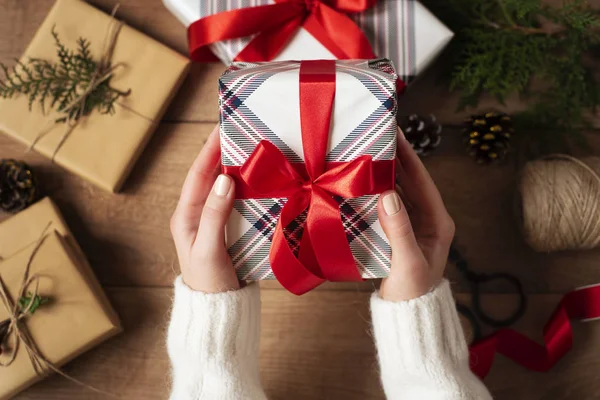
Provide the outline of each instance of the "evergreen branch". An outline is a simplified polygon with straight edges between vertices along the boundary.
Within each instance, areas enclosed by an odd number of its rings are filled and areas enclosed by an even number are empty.
[[[582,144],[582,130],[590,126],[589,115],[595,112],[600,102],[600,81],[588,65],[591,59],[600,55],[592,53],[600,42],[600,11],[590,8],[585,0],[566,0],[559,7],[552,7],[539,0],[450,0],[443,8],[436,7],[443,19],[457,35],[453,43],[453,58],[448,75],[451,89],[461,92],[459,107],[477,107],[479,97],[485,93],[492,95],[501,103],[508,96],[516,93],[527,99],[531,105],[522,118],[515,118],[515,126],[519,128],[519,122],[526,121],[527,131],[536,130],[535,124],[546,133],[531,141],[544,141],[565,146],[572,142]],[[533,92],[530,87],[533,77],[541,78],[540,90]],[[534,147],[541,149],[546,146],[537,143]]]
[[[67,115],[56,118],[56,122],[76,121],[82,116],[86,116],[96,110],[103,114],[114,112],[114,105],[119,98],[130,94],[111,87],[109,78],[99,83],[92,81],[105,72],[97,70],[101,68],[93,58],[90,49],[90,42],[86,39],[80,37],[77,41],[77,46],[75,50],[68,49],[62,42],[54,26],[51,33],[54,40],[58,62],[53,63],[49,61],[36,58],[31,58],[25,61],[16,60],[15,65],[10,68],[0,62],[0,68],[4,75],[4,79],[0,81],[0,98],[11,98],[17,95],[27,95],[30,111],[35,103],[39,104],[43,113],[48,109],[52,109]],[[85,101],[73,103],[80,95],[87,94]],[[90,85],[94,85],[88,95],[86,92]],[[102,67],[110,68],[110,65]]]

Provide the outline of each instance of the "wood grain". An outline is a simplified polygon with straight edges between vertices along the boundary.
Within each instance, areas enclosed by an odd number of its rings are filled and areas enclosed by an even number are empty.
[[[224,68],[223,64],[194,64],[189,78],[179,92],[120,195],[109,194],[72,175],[33,152],[25,154],[23,146],[0,134],[0,158],[23,158],[38,171],[44,192],[55,199],[124,321],[127,332],[83,356],[67,367],[67,371],[91,384],[116,392],[128,399],[163,399],[167,397],[169,364],[164,348],[165,330],[177,262],[167,223],[178,199],[180,187],[188,169],[217,120],[217,78]],[[277,282],[263,282],[263,320],[261,366],[265,386],[270,399],[383,399],[369,329],[368,296],[378,282],[328,284],[299,299],[281,290]],[[458,130],[447,129],[441,149],[425,161],[457,225],[457,242],[473,269],[482,272],[507,271],[519,276],[531,298],[527,314],[515,327],[541,341],[541,329],[562,294],[571,288],[600,281],[597,259],[600,251],[554,253],[550,255],[535,254],[523,243],[513,211],[515,181],[518,177],[518,167],[512,164],[479,168],[462,152]],[[600,361],[600,323],[575,324],[575,349],[553,370],[546,374],[530,373],[499,356],[487,381],[497,399],[600,399],[600,388],[596,376]],[[7,63],[20,56],[55,0],[0,0],[0,61]],[[164,7],[160,0],[120,0],[120,19],[178,51],[186,53],[185,29]],[[445,125],[459,125],[465,115],[454,113],[457,97],[436,81],[444,55],[410,87],[400,103],[401,114],[434,112]],[[54,376],[20,395],[19,399],[51,400],[100,398]],[[486,308],[496,315],[506,315],[515,302],[509,288],[495,283],[483,288]],[[447,270],[457,292],[467,292],[469,288],[451,265]],[[103,11],[111,11],[115,0],[90,0]],[[521,109],[525,104],[512,97],[505,108],[510,111]],[[599,135],[590,137],[596,150],[600,149]],[[493,101],[484,99],[480,109],[487,109]],[[469,299],[461,294],[461,302]]]
[[[279,290],[263,290],[263,326],[261,342],[261,365],[263,385],[271,400],[327,399],[332,400],[384,400],[379,384],[378,371],[370,329],[367,293],[318,291],[299,298]],[[107,291],[123,319],[126,333],[87,353],[66,367],[65,371],[92,385],[107,389],[129,399],[167,399],[169,379],[169,364],[164,345],[171,293],[170,289],[115,288]],[[527,371],[499,355],[486,382],[497,400],[564,399],[596,399],[598,394],[597,371],[600,366],[600,343],[596,339],[600,333],[600,323],[574,323],[575,347],[552,371],[543,374]],[[103,399],[56,376],[43,381],[16,398],[23,400]],[[542,327],[560,298],[556,295],[536,295],[531,297],[529,311],[515,328],[536,340],[540,340]],[[503,313],[514,298],[508,295],[486,295],[484,300],[491,312]],[[469,301],[466,295],[458,295],[462,302]]]

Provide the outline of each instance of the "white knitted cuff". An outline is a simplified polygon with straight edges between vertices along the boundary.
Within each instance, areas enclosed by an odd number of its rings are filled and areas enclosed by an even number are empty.
[[[448,280],[443,280],[434,290],[416,299],[402,302],[391,302],[383,300],[378,293],[374,293],[371,300],[372,317],[375,337],[384,375],[388,370],[400,375],[404,370],[410,375],[415,372],[433,373],[437,370],[449,367],[468,367],[468,352],[467,345],[456,309]]]
[[[240,290],[222,293],[210,294],[193,291],[179,277],[175,282],[175,294],[170,326],[168,331],[167,346],[172,365],[173,386],[172,384],[171,400],[216,400],[265,399],[260,382],[258,363],[260,324],[260,294],[258,285],[250,285]]]
[[[249,285],[243,289],[221,293],[209,294],[192,290],[178,277],[175,282],[175,293],[167,343],[169,355],[177,358],[181,357],[192,359],[196,362],[214,362],[218,363],[223,360],[231,362],[231,356],[238,357],[246,355],[255,356],[258,352],[258,348],[260,329],[260,294],[258,285]]]

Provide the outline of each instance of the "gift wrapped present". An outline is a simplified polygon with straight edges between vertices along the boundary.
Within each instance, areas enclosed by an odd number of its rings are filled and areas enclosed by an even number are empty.
[[[341,61],[323,60],[262,63],[235,63],[220,77],[220,129],[223,171],[236,180],[236,200],[227,228],[227,246],[240,280],[276,279],[292,293],[302,294],[324,281],[356,281],[387,276],[390,265],[391,249],[378,219],[377,206],[379,194],[394,187],[394,166],[397,131],[396,114],[397,110],[396,89],[398,78],[390,61],[381,59]]]
[[[143,34],[121,23],[112,17],[79,0],[58,0],[41,26],[21,59],[25,65],[32,58],[46,61],[51,64],[58,63],[56,34],[67,51],[74,51],[73,64],[84,67],[74,66],[70,74],[78,79],[91,81],[93,75],[96,86],[107,82],[113,90],[108,95],[124,94],[110,108],[103,104],[75,122],[75,111],[67,113],[68,122],[64,122],[65,113],[57,112],[58,107],[68,108],[82,104],[90,109],[105,92],[85,93],[86,82],[71,93],[66,89],[55,103],[54,111],[50,112],[51,95],[59,83],[54,83],[47,94],[45,108],[34,102],[30,111],[28,94],[0,97],[0,130],[30,146],[65,168],[109,191],[118,191],[157,125],[171,99],[185,77],[190,64],[186,58]],[[83,63],[77,64],[77,52],[81,47],[78,39],[84,39],[89,45],[90,56],[97,65],[96,70]],[[17,70],[26,75],[17,64]],[[52,123],[63,118],[63,122]]]
[[[45,199],[0,224],[0,399],[8,399],[62,365],[121,331],[121,325],[94,275],[55,207],[49,199]],[[12,315],[19,322],[10,324]]]
[[[211,60],[207,48],[227,65],[233,61],[255,61],[321,59],[351,59],[384,57],[392,60],[397,68],[397,72],[406,83],[419,74],[441,51],[453,37],[453,33],[419,2],[414,0],[369,0],[365,1],[291,0],[236,0],[232,1],[212,0],[162,0],[166,6],[188,29],[192,59],[200,61]]]

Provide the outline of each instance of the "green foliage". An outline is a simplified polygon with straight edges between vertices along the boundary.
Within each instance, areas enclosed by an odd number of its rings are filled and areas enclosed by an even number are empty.
[[[500,33],[474,28],[467,28],[462,33],[469,43],[462,51],[462,59],[456,65],[451,83],[451,89],[462,91],[462,101],[461,106],[475,106],[480,95],[486,92],[497,98],[502,103],[507,96],[516,91],[523,92],[528,88],[532,75],[541,69],[545,59],[545,54],[552,47],[547,37],[535,37],[531,40],[523,41],[519,33],[511,31]]]
[[[590,126],[589,117],[600,103],[600,84],[594,74],[593,62],[599,55],[597,51],[600,43],[600,13],[591,7],[583,0],[565,0],[560,7],[551,7],[541,0],[449,0],[443,3],[432,1],[426,2],[458,36],[452,45],[453,60],[449,74],[451,88],[461,92],[460,108],[476,106],[481,95],[485,93],[494,96],[501,104],[510,95],[517,93],[527,100],[530,107],[523,115],[515,118],[516,133],[524,133],[525,129],[544,131],[540,136],[528,138],[527,142],[542,153],[545,147],[563,151],[571,145],[583,144],[581,131]],[[534,76],[536,80],[535,91],[531,84]]]
[[[29,309],[27,314],[34,314],[40,306],[47,304],[50,299],[42,297],[38,295],[32,295],[32,293],[27,293],[27,295],[22,296],[19,300],[19,306],[22,311]]]
[[[104,72],[104,66],[99,66],[92,56],[90,50],[90,42],[83,38],[78,38],[76,51],[70,50],[62,43],[54,28],[52,32],[57,50],[58,63],[52,63],[46,60],[32,58],[24,62],[16,59],[16,65],[10,68],[0,62],[0,68],[4,71],[5,80],[0,82],[0,98],[12,98],[18,95],[24,95],[28,96],[30,111],[35,103],[39,103],[44,113],[47,108],[66,114],[56,122],[76,121],[82,116],[88,115],[95,109],[104,114],[111,114],[115,112],[114,105],[118,98],[127,94],[110,87],[108,79],[94,85],[84,101],[78,101],[88,89],[95,79],[99,79]]]

